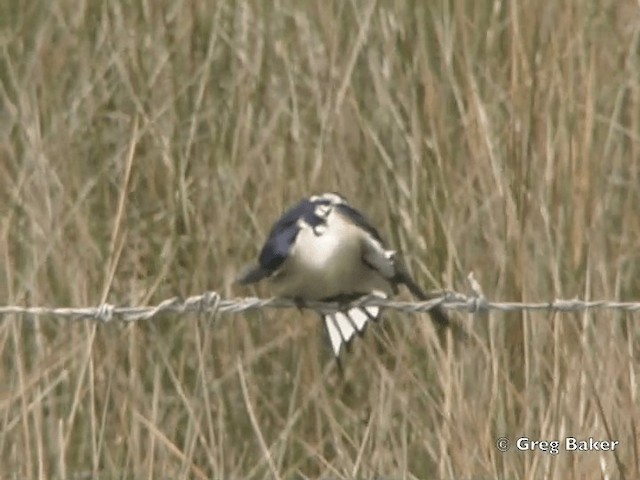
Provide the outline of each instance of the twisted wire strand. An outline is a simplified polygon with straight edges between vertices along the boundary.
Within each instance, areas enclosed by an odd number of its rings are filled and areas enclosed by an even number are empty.
[[[175,314],[182,315],[190,313],[210,314],[241,313],[254,310],[273,309],[300,308],[299,304],[291,300],[280,298],[271,298],[263,299],[254,297],[223,299],[217,292],[211,291],[184,299],[177,297],[167,299],[154,306],[117,306],[106,303],[96,307],[52,307],[0,306],[0,318],[12,315],[25,315],[35,317],[56,317],[66,319],[89,319],[106,323],[116,319],[127,322],[151,319],[164,314]],[[455,292],[447,292],[431,300],[420,302],[410,302],[396,301],[374,297],[367,297],[348,304],[348,306],[378,306],[385,309],[409,313],[417,313],[426,312],[437,306],[450,310],[465,311],[470,313],[493,310],[504,312],[538,311],[559,312],[575,312],[589,310],[619,310],[629,312],[640,311],[640,302],[625,302],[601,300],[587,301],[576,299],[568,300],[556,299],[552,301],[527,303],[489,301],[481,295],[469,296]],[[344,303],[306,302],[303,307],[323,312],[334,312],[345,307]]]

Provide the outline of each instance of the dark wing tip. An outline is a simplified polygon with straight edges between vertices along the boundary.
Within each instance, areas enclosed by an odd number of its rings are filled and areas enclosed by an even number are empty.
[[[236,279],[234,283],[241,285],[246,285],[254,283],[266,278],[270,273],[259,265],[251,264],[244,267]]]
[[[382,244],[384,243],[380,234],[367,218],[358,210],[346,203],[336,204],[336,209],[351,222],[368,233]]]

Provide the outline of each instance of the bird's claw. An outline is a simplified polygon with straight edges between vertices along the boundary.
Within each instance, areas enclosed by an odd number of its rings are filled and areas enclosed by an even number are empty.
[[[293,299],[293,301],[296,307],[299,311],[301,313],[307,306],[305,300],[299,297],[297,297]]]

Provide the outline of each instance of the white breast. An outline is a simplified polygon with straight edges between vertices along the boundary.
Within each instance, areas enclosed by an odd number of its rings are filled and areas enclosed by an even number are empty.
[[[365,233],[334,211],[328,217],[326,226],[319,235],[311,228],[304,228],[299,233],[294,246],[280,273],[273,278],[274,293],[278,295],[313,300],[318,300],[343,294],[368,293],[374,289],[385,291],[389,291],[388,282],[363,262],[363,246]]]

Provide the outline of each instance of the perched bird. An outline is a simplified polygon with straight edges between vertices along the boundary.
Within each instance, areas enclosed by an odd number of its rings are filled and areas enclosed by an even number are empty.
[[[399,254],[385,248],[384,243],[378,232],[359,211],[350,206],[343,197],[335,193],[324,193],[303,200],[283,214],[273,227],[259,255],[258,262],[245,268],[236,281],[243,285],[254,283],[266,278],[270,280],[274,294],[292,299],[301,304],[307,301],[335,301],[343,303],[365,296],[374,296],[385,298],[398,291],[398,285],[403,284],[420,300],[428,300],[433,297],[424,292],[409,275]],[[375,306],[349,308],[335,313],[322,314],[334,355],[339,357],[342,346],[349,343],[355,334],[363,331],[369,320],[376,320],[381,310]],[[439,306],[429,311],[433,319],[439,326],[449,326],[449,320],[446,314]]]

